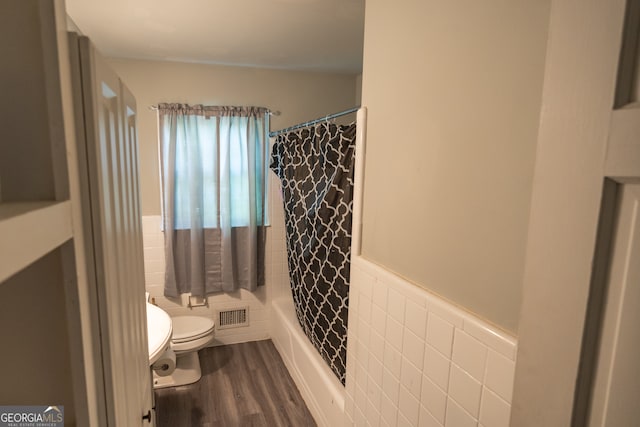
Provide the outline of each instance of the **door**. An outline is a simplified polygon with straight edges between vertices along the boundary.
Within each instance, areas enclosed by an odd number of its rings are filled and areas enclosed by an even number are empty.
[[[635,426],[640,418],[640,407],[637,400],[640,395],[640,333],[640,321],[640,184],[623,185],[620,196],[619,213],[613,246],[611,268],[603,321],[598,363],[595,377],[590,422],[589,426]]]
[[[523,297],[518,333],[518,350],[512,406],[511,424],[515,426],[614,426],[637,425],[637,419],[627,425],[620,420],[637,410],[629,400],[639,394],[619,398],[627,388],[637,387],[639,373],[627,364],[626,349],[637,347],[637,337],[624,326],[633,314],[634,285],[629,275],[622,280],[615,279],[614,267],[625,257],[630,266],[640,264],[636,248],[619,249],[618,244],[633,237],[632,228],[620,229],[623,216],[629,215],[618,202],[621,196],[628,197],[630,186],[640,183],[640,105],[638,69],[639,0],[598,0],[583,2],[552,0],[545,70],[545,76],[523,284]]]
[[[615,227],[611,227],[611,251],[608,267],[609,273],[601,305],[599,342],[592,379],[593,383],[589,421],[591,427],[619,426],[636,425],[640,417],[640,407],[636,404],[640,393],[640,320],[640,118],[640,68],[637,63],[640,58],[640,1],[628,0],[620,55],[614,107],[611,118],[605,168],[605,175],[617,185],[614,190],[617,194]]]
[[[84,114],[78,118],[83,136],[79,149],[87,159],[83,168],[85,181],[82,188],[85,231],[90,238],[86,258],[93,261],[91,269],[95,292],[93,296],[98,309],[100,339],[95,345],[102,357],[98,362],[102,367],[106,398],[101,411],[103,420],[109,426],[139,426],[152,424],[152,395],[147,343],[141,222],[138,188],[138,160],[136,122],[136,107],[134,98],[85,37],[71,37],[72,56],[76,54],[76,81],[80,83],[75,98],[81,98]]]

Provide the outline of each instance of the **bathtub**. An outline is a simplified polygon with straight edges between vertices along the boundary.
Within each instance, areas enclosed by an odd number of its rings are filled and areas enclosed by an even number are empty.
[[[344,397],[345,391],[343,386],[312,345],[304,333],[298,322],[293,302],[290,298],[285,297],[272,300],[271,337],[274,344],[314,418],[319,426],[334,427],[343,424],[344,404]]]

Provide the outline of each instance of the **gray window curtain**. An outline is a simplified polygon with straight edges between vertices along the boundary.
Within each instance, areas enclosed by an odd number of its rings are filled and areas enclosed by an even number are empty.
[[[242,288],[252,291],[264,284],[264,259],[266,211],[268,144],[265,125],[266,109],[255,107],[226,107],[192,106],[181,104],[159,104],[158,109],[160,142],[162,201],[166,264],[164,294],[170,297],[176,297],[185,292],[197,296],[218,292],[232,292]]]

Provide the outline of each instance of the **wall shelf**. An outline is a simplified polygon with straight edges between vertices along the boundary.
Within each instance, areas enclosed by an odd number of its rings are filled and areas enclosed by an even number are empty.
[[[0,283],[61,245],[73,237],[70,201],[56,202],[34,202],[0,203],[0,260]]]

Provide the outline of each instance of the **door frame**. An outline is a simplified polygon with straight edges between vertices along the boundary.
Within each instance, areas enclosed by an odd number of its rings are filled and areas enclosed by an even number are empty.
[[[616,85],[626,4],[626,0],[552,0],[542,102],[523,285],[523,297],[519,327],[518,349],[511,419],[512,426],[569,426],[582,416],[579,412],[587,410],[584,406],[585,369],[581,367],[584,335],[589,336],[591,330],[585,330],[595,265],[599,223],[602,201],[610,197],[605,187],[606,179],[612,177],[607,165],[609,134],[616,95]]]

